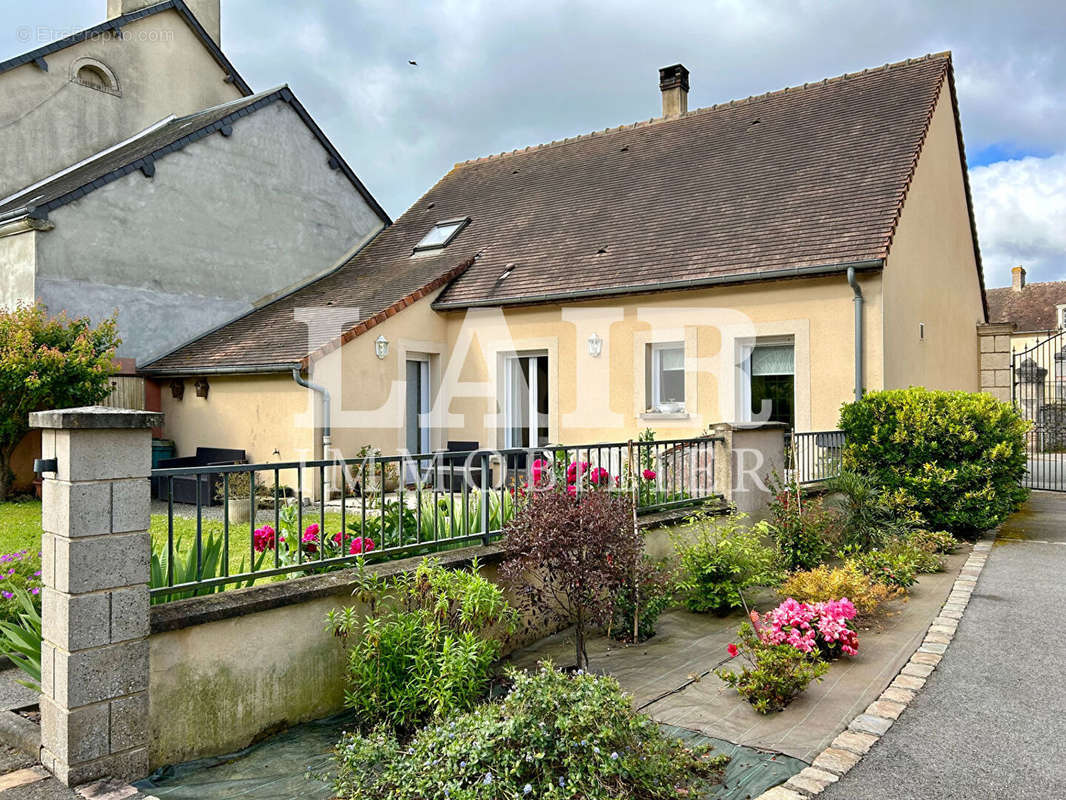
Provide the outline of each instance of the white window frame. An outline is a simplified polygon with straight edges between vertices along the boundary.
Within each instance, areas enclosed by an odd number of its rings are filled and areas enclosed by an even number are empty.
[[[1057,317],[1057,328],[1061,330],[1066,328],[1066,304],[1061,304],[1056,307]]]
[[[412,253],[439,250],[448,246],[470,222],[470,217],[458,218],[438,221],[432,227],[414,247]],[[429,236],[434,230],[447,226],[457,226],[443,241],[424,244],[425,238]]]
[[[666,342],[656,342],[650,344],[650,358],[648,362],[651,373],[651,397],[648,405],[653,413],[685,413],[688,389],[685,372],[685,340]],[[682,365],[679,371],[682,373],[682,396],[681,400],[664,401],[661,396],[662,352],[669,350],[677,350],[681,350],[682,360]],[[663,408],[667,403],[678,405],[681,408]]]
[[[522,360],[528,361],[527,372],[529,377],[526,395],[526,424],[529,441],[532,447],[540,446],[537,441],[537,434],[540,427],[539,412],[537,406],[539,394],[539,376],[535,361],[539,358],[548,358],[548,373],[550,377],[551,357],[550,352],[538,350],[504,354],[503,361],[504,412],[503,427],[505,448],[516,448],[522,446],[514,441],[512,420],[517,417],[519,399],[515,394],[512,370],[518,369]],[[549,383],[549,407],[547,413],[550,429],[551,400]]]

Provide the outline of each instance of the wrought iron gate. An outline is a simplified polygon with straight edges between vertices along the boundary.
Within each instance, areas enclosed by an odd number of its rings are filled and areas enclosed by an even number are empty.
[[[1028,488],[1066,492],[1066,330],[1012,354],[1011,369],[1012,400],[1022,415],[1034,424],[1028,435],[1027,448],[1028,471],[1023,482]]]

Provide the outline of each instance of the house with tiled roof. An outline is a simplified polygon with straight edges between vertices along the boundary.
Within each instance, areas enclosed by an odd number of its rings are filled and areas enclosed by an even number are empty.
[[[146,373],[173,387],[163,395],[168,433],[184,452],[202,444],[245,448],[253,461],[321,456],[325,446],[352,456],[366,443],[388,452],[434,450],[457,440],[495,448],[626,440],[651,427],[661,436],[694,436],[715,422],[780,421],[800,431],[833,429],[840,405],[867,390],[913,385],[974,391],[978,385],[976,326],[987,318],[950,54],[945,52],[688,111],[689,72],[680,64],[660,70],[662,112],[653,119],[456,164],[403,215],[331,273],[143,366]],[[182,389],[189,380],[205,388],[200,397]]]
[[[1025,268],[1019,265],[1012,268],[1012,282],[1010,287],[987,289],[987,297],[990,323],[1013,323],[1012,345],[1017,352],[1066,329],[1066,281],[1027,282]]]
[[[0,63],[0,308],[41,302],[50,313],[101,320],[117,314],[121,374],[115,378],[114,404],[159,409],[158,387],[135,374],[136,363],[148,361],[328,273],[392,221],[287,85],[254,94],[220,48],[221,0],[109,0],[105,23],[58,38],[41,29],[42,45]],[[25,483],[37,444],[30,440],[15,459]]]

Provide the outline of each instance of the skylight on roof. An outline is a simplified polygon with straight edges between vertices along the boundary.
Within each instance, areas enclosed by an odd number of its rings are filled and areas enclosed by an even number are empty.
[[[418,243],[414,248],[414,252],[445,248],[471,220],[467,217],[455,219],[438,222]]]

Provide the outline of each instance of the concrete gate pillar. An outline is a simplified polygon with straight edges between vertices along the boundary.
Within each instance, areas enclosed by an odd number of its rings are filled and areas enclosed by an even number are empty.
[[[108,776],[130,780],[148,775],[149,561],[151,427],[162,425],[163,414],[101,407],[88,407],[31,413],[30,426],[42,429],[43,475],[42,601],[41,762],[68,786]]]

